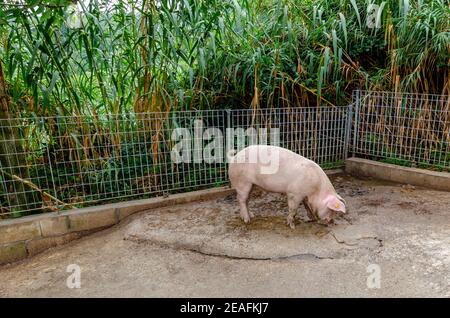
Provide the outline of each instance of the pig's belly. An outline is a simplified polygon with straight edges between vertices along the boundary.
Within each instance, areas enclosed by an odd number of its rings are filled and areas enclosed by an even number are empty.
[[[259,175],[254,178],[253,183],[267,191],[271,192],[280,193],[284,193],[288,192],[288,188],[289,184],[286,180],[285,178],[272,175],[268,174],[269,175]]]

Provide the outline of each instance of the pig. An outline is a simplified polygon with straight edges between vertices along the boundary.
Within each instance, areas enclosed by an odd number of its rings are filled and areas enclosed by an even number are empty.
[[[287,218],[287,225],[294,229],[294,223],[298,207],[303,202],[309,218],[327,224],[333,223],[333,219],[346,213],[345,200],[337,194],[329,179],[320,166],[313,161],[291,151],[280,147],[267,145],[252,145],[240,151],[231,158],[228,171],[231,187],[235,189],[240,207],[240,216],[245,223],[249,223],[254,214],[247,209],[248,197],[254,184],[269,192],[283,193],[287,195],[289,211]]]

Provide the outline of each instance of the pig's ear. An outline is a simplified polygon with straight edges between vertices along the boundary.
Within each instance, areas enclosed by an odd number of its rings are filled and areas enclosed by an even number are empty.
[[[337,198],[344,203],[345,206],[347,204],[345,200],[338,194],[336,194]]]
[[[346,211],[345,204],[339,200],[336,196],[332,195],[330,195],[327,199],[327,208],[329,208],[329,209],[337,212],[346,213]]]

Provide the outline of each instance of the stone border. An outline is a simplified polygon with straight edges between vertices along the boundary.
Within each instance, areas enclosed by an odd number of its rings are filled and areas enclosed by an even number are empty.
[[[345,171],[350,174],[358,176],[367,176],[389,181],[425,187],[438,190],[450,191],[450,173],[444,172],[440,172],[422,169],[406,167],[364,159],[354,157],[346,159],[345,167]]]
[[[233,194],[234,190],[228,187],[222,187],[198,191],[174,194],[167,197],[160,197],[109,204],[93,207],[57,212],[44,213],[15,219],[0,220],[0,265],[15,262],[34,255],[56,246],[64,244],[97,231],[113,226],[132,214],[157,208],[197,201],[211,200]],[[330,175],[342,173],[342,169],[326,170],[326,174]]]
[[[209,200],[226,196],[235,192],[232,188],[222,187],[192,192],[175,194],[166,198],[162,197],[130,201],[58,212],[45,213],[14,219],[0,220],[0,265],[14,262],[39,253],[49,248],[64,244],[75,239],[112,226],[118,223],[129,215],[146,210],[178,204],[183,204],[195,201]]]

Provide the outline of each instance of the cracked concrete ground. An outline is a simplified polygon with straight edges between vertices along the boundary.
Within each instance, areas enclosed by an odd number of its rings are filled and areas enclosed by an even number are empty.
[[[412,187],[372,180],[361,180],[343,175],[330,178],[338,191],[346,200],[349,210],[348,218],[337,221],[336,225],[327,227],[306,221],[306,212],[302,206],[296,230],[292,230],[286,226],[287,203],[284,195],[266,193],[258,189],[253,191],[249,206],[257,217],[248,226],[239,220],[238,206],[234,195],[216,200],[169,207],[143,212],[132,216],[117,226],[45,252],[16,264],[0,267],[0,296],[49,297],[101,297],[288,297],[450,297],[450,193]],[[70,263],[81,266],[81,289],[70,289],[65,285],[69,274],[65,271]],[[377,264],[381,272],[380,288],[367,288],[368,268],[369,264]]]

